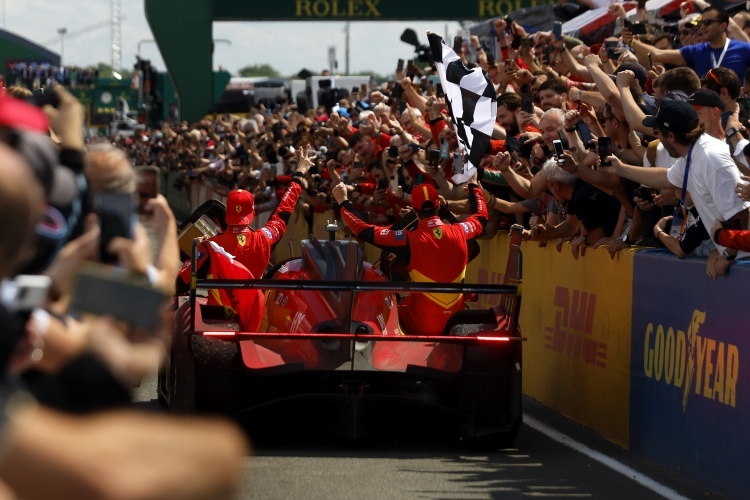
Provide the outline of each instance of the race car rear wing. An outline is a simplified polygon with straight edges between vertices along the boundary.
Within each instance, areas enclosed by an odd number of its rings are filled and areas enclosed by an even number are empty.
[[[323,290],[337,292],[418,292],[504,295],[499,308],[510,318],[505,331],[511,334],[507,336],[487,332],[472,336],[452,336],[388,335],[378,336],[378,340],[422,340],[459,343],[483,341],[494,342],[505,342],[513,340],[525,340],[518,336],[518,317],[520,313],[520,294],[522,259],[520,248],[522,226],[514,225],[511,230],[510,250],[503,284],[478,284],[427,282],[327,281],[319,280],[294,281],[290,280],[259,279],[245,280],[197,279],[197,256],[198,240],[193,240],[191,277],[189,294],[190,310],[190,330],[195,331],[195,311],[198,289],[290,290]],[[371,334],[349,333],[315,332],[317,333],[283,333],[284,338],[294,338],[364,340],[373,340]],[[203,331],[203,335],[207,336],[241,338],[280,338],[280,333],[215,331]]]

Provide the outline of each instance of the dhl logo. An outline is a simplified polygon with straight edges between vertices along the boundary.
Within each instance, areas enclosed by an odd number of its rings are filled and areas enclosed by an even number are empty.
[[[695,309],[686,333],[668,326],[666,330],[660,323],[655,329],[653,323],[649,323],[646,328],[644,343],[644,373],[647,377],[681,389],[683,394],[682,407],[684,414],[691,393],[719,402],[732,407],[736,406],[737,383],[739,374],[739,348],[735,345],[700,336],[699,331],[706,318],[706,312]]]
[[[571,290],[565,287],[557,286],[555,292],[554,305],[556,309],[554,326],[546,327],[545,342],[545,348],[576,359],[581,358],[586,363],[605,368],[606,364],[607,344],[592,338],[593,326],[597,298],[596,294],[578,290]]]

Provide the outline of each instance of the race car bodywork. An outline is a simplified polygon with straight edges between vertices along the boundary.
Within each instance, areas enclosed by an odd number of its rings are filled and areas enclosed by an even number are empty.
[[[179,297],[174,317],[171,352],[160,372],[158,386],[159,399],[176,412],[218,412],[229,415],[254,430],[285,420],[353,439],[365,436],[397,415],[411,422],[440,422],[444,430],[493,448],[512,444],[521,422],[521,341],[516,320],[520,301],[516,286],[472,285],[440,283],[399,283],[388,281],[375,266],[363,261],[361,244],[353,240],[323,242],[312,239],[301,242],[302,256],[277,265],[267,273],[268,279],[245,282],[194,279],[190,297]],[[442,336],[403,335],[398,326],[398,301],[401,294],[423,291],[499,294],[498,306],[487,310],[465,310],[452,316]],[[260,332],[240,332],[237,323],[227,318],[223,307],[209,306],[195,294],[198,288],[220,288],[236,289],[265,288],[266,309]],[[518,261],[518,244],[510,260]]]

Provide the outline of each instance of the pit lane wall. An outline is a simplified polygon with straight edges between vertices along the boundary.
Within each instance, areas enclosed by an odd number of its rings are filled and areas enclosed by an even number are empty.
[[[742,362],[750,355],[750,306],[750,263],[736,262],[729,275],[711,281],[705,274],[705,259],[680,260],[663,250],[621,251],[613,261],[605,249],[588,249],[585,256],[575,260],[567,243],[559,253],[552,245],[542,249],[534,242],[524,242],[521,323],[522,334],[529,339],[524,346],[524,393],[619,444],[661,464],[716,493],[737,498],[746,497],[750,487],[750,399],[750,364]],[[502,236],[481,243],[482,253],[467,269],[467,281],[502,283],[509,239]]]

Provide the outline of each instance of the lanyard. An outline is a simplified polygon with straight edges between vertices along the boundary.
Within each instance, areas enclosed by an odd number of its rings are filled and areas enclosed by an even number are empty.
[[[724,47],[717,63],[713,50],[709,45],[710,52],[712,64],[713,69],[719,68],[729,47],[730,39],[727,37]]]
[[[685,204],[687,189],[688,178],[690,165],[692,152],[695,145],[695,143],[692,144],[687,156],[686,163],[683,180],[682,191],[681,196],[680,203],[677,207],[676,205],[673,216],[677,217],[681,208],[685,209]]]

